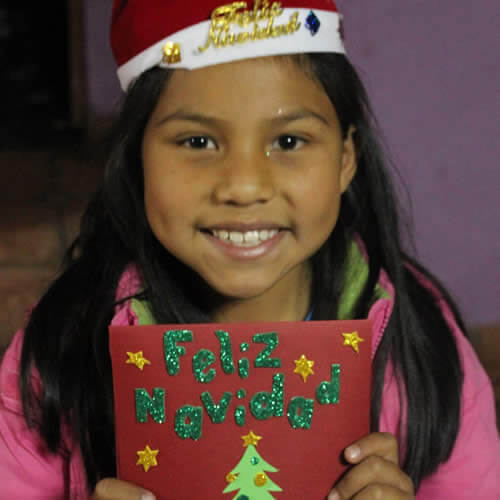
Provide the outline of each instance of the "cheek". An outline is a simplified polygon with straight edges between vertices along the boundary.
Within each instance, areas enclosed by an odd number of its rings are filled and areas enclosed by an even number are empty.
[[[197,207],[201,206],[200,193],[196,191],[195,182],[187,176],[181,174],[183,170],[165,166],[155,172],[150,171],[144,175],[144,199],[146,216],[150,226],[157,239],[167,248],[174,253],[176,247],[192,240],[199,214]]]
[[[155,176],[145,172],[144,179],[144,199],[146,214],[149,219],[166,211],[166,203],[167,197],[163,195],[166,189],[162,183],[155,181]]]
[[[312,204],[309,214],[309,220],[310,230],[318,234],[325,236],[329,235],[335,226],[338,218],[340,203],[340,196],[335,192],[326,190],[320,195],[316,195]]]
[[[156,196],[157,193],[150,193],[149,197],[146,192],[145,201],[145,207],[146,217],[152,232],[156,238],[164,248],[174,255],[178,254],[178,247],[182,248],[188,240],[188,236],[185,230],[186,225],[182,218],[182,212],[179,212],[178,207],[174,201],[168,197],[160,197]]]
[[[178,194],[171,187],[171,183],[166,176],[160,176],[148,174],[144,175],[144,199],[146,216],[151,227],[158,239],[162,240],[166,233],[171,229],[172,224],[182,212],[179,206]]]
[[[295,204],[301,219],[305,222],[309,221],[313,224],[325,224],[334,222],[337,218],[340,202],[341,195],[338,174],[334,168],[330,169],[325,167],[319,171],[311,170],[308,175],[304,176],[295,183],[296,200]]]

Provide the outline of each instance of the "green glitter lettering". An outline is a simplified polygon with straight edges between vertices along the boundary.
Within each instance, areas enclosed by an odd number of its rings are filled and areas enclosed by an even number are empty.
[[[221,362],[224,373],[229,374],[234,373],[235,369],[232,353],[232,349],[229,334],[228,332],[221,330],[217,330],[215,333],[220,343],[220,352]]]
[[[249,362],[247,358],[243,358],[238,361],[238,372],[239,376],[243,379],[247,378],[249,375]]]
[[[256,393],[250,400],[250,409],[255,418],[262,420],[268,419],[272,416],[283,416],[284,410],[284,374],[276,374],[273,376],[272,393],[266,392],[264,391]]]
[[[211,395],[208,391],[201,393],[201,399],[209,416],[213,423],[221,423],[225,421],[227,410],[232,397],[231,392],[224,392],[221,400],[219,404],[214,403]]]
[[[283,416],[284,412],[284,374],[276,374],[273,378],[272,390],[273,398],[274,416],[278,417]]]
[[[240,344],[240,348],[241,352],[246,352],[248,350],[249,346],[249,344],[245,342],[244,342]]]
[[[170,330],[165,333],[164,338],[164,355],[167,371],[169,375],[174,375],[178,374],[180,368],[179,357],[185,355],[186,351],[185,347],[176,345],[176,342],[191,342],[193,339],[192,331],[188,330]]]
[[[210,350],[202,349],[194,355],[192,360],[193,372],[195,379],[199,382],[204,383],[208,383],[212,381],[216,376],[216,372],[214,368],[210,368],[207,373],[203,371],[214,362],[216,358],[214,354]]]
[[[246,397],[246,393],[245,389],[241,389],[237,391],[237,398],[240,399],[244,399],[242,398]]]
[[[319,384],[316,390],[316,397],[317,401],[321,404],[336,404],[339,402],[340,384],[340,364],[331,364],[331,382],[324,381]]]
[[[185,405],[176,411],[174,429],[176,433],[180,438],[197,440],[201,437],[202,431],[202,409],[203,408],[189,405]]]
[[[246,410],[244,406],[238,406],[235,411],[235,421],[237,425],[242,426],[245,424],[246,418]]]
[[[135,395],[136,421],[139,423],[147,423],[147,414],[149,413],[155,422],[161,424],[165,423],[165,390],[162,388],[153,388],[153,397],[150,397],[146,389],[142,388],[135,388]]]
[[[254,364],[255,367],[267,367],[276,368],[281,367],[281,360],[278,358],[269,358],[270,355],[279,344],[279,340],[277,332],[271,332],[267,333],[261,333],[253,335],[253,343],[265,343],[266,347],[262,350],[256,358]]]
[[[291,398],[287,410],[287,414],[290,425],[295,429],[301,428],[310,430],[314,407],[314,400],[299,396]]]

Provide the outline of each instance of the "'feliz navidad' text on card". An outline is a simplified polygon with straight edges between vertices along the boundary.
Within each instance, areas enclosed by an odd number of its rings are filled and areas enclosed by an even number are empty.
[[[163,330],[161,346],[157,344],[151,349],[122,349],[120,354],[122,362],[134,368],[137,380],[134,388],[135,422],[139,424],[150,422],[159,424],[170,423],[179,438],[197,440],[203,437],[203,421],[208,418],[212,424],[221,424],[231,419],[238,426],[244,426],[248,420],[264,421],[276,417],[286,417],[292,429],[311,429],[316,405],[338,406],[341,392],[341,383],[344,366],[339,362],[329,362],[327,369],[323,365],[321,374],[329,376],[320,380],[313,376],[319,367],[315,359],[320,350],[328,349],[328,345],[314,345],[319,341],[312,336],[301,342],[282,342],[278,330],[252,334],[243,342],[241,335],[233,335],[229,329],[211,329],[212,340],[209,344],[206,330],[198,339],[195,324],[189,328]],[[355,363],[359,355],[360,343],[364,341],[356,330],[332,337],[331,344],[349,350],[350,359]],[[147,385],[137,371],[152,370],[151,353],[157,353],[162,350],[161,370],[156,362],[154,380],[149,377]],[[290,377],[298,378],[305,385],[302,393],[287,393]],[[189,385],[188,398],[193,398],[193,387],[198,387],[196,400],[188,400],[179,405],[179,392],[183,393]],[[249,392],[246,382],[252,379],[258,379],[259,389]],[[169,405],[171,390],[176,392],[176,408]],[[234,346],[238,347],[242,355],[236,360]],[[145,345],[148,336],[138,338]],[[302,329],[306,329],[307,323],[298,323]],[[230,387],[221,387],[221,378],[225,385]],[[293,386],[297,390],[297,383],[295,379]]]

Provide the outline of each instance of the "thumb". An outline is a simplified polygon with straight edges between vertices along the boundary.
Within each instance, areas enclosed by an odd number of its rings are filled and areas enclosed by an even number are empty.
[[[112,478],[105,478],[98,482],[93,497],[92,495],[91,500],[155,500],[155,496],[150,492],[142,488],[131,483]]]

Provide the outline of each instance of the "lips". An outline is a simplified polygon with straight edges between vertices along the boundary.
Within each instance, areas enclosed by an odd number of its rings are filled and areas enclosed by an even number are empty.
[[[200,231],[206,235],[216,251],[227,258],[234,261],[251,261],[273,255],[280,246],[282,241],[290,231],[290,228],[273,222],[257,221],[250,223],[244,223],[233,221],[227,221],[200,227]]]

